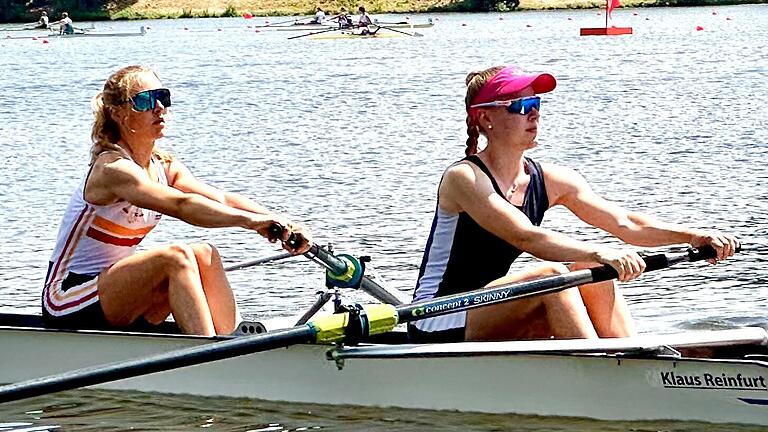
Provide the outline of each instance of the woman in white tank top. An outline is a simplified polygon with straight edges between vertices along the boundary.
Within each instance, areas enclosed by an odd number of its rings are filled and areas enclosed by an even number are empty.
[[[91,168],[73,195],[63,218],[42,295],[43,315],[50,326],[76,328],[131,327],[139,323],[160,324],[171,314],[182,331],[189,334],[210,335],[231,333],[241,318],[216,248],[208,244],[176,244],[135,252],[136,247],[165,214],[201,227],[243,227],[268,237],[270,227],[276,223],[284,228],[282,240],[284,248],[297,255],[308,250],[311,239],[306,230],[243,196],[219,190],[196,179],[181,162],[155,147],[155,141],[164,135],[166,110],[170,105],[170,93],[152,70],[139,66],[130,66],[113,73],[93,101],[94,119],[92,134]],[[294,233],[300,241],[298,247],[292,248],[285,242]]]

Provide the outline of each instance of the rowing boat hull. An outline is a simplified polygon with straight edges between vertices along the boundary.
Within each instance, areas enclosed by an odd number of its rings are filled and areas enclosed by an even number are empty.
[[[45,34],[17,36],[7,35],[4,39],[58,39],[81,38],[94,38],[117,37],[128,37],[143,36],[147,33],[143,26],[139,32],[89,32],[69,34],[49,33]]]
[[[332,33],[312,35],[309,36],[310,39],[321,40],[353,39],[373,39],[396,38],[404,37],[409,35],[398,33],[380,31],[373,34],[358,34],[346,32],[338,33]]]
[[[316,31],[329,30],[338,28],[337,26],[319,25],[298,25],[284,26],[266,27],[260,29],[262,30],[289,31]],[[434,27],[434,23],[419,23],[414,25],[406,24],[383,24],[380,26],[384,29],[388,28],[405,29],[422,29]],[[369,26],[372,30],[378,27],[376,24]]]
[[[634,358],[575,351],[571,354],[534,348],[542,352],[529,352],[538,342],[489,344],[449,344],[437,346],[378,345],[336,352],[341,368],[326,356],[331,346],[301,345],[100,385],[104,388],[216,396],[243,397],[279,401],[522,414],[549,416],[577,416],[611,420],[640,420],[661,419],[768,425],[768,362],[758,360],[723,360],[652,357]],[[212,342],[211,338],[114,332],[62,331],[0,326],[0,382],[14,382],[98,364],[129,359]],[[717,380],[740,377],[743,386],[728,386]],[[559,341],[537,341],[552,344]]]

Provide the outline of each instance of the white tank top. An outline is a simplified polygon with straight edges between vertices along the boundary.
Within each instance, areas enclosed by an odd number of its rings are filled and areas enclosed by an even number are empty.
[[[70,273],[95,276],[118,261],[133,254],[141,241],[157,224],[161,217],[161,213],[137,207],[125,201],[103,206],[88,203],[84,198],[84,191],[90,170],[70,199],[61,223],[44,288],[43,302],[48,312],[55,316],[61,316],[81,309],[98,301],[98,294],[95,278],[88,282],[62,290],[62,283]],[[155,170],[160,184],[168,185],[163,165],[152,157],[150,164]]]

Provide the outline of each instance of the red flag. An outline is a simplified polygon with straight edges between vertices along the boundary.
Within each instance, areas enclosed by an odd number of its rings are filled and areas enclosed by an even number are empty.
[[[620,6],[619,0],[607,0],[606,3],[606,10],[608,18],[612,18],[611,17],[612,10]]]

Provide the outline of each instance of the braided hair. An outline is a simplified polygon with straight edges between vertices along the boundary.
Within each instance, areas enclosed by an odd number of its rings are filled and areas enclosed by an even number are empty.
[[[467,126],[467,136],[465,154],[468,156],[477,153],[478,138],[481,134],[485,135],[485,132],[476,121],[471,118],[469,114],[469,108],[472,104],[472,101],[477,95],[488,80],[498,73],[505,66],[496,66],[480,71],[474,71],[469,73],[464,80],[467,87],[467,91],[465,99],[465,104],[467,112],[466,122]]]

